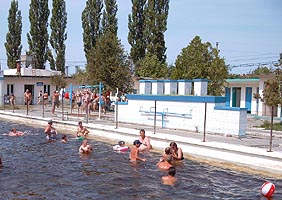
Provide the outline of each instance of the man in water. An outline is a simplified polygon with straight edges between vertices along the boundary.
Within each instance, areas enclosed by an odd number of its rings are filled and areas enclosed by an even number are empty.
[[[168,171],[168,176],[163,176],[162,179],[162,183],[166,185],[169,185],[174,186],[177,180],[177,178],[175,176],[176,171],[175,167],[170,167]]]
[[[9,133],[9,136],[22,136],[25,134],[23,132],[19,131],[16,130],[16,128],[12,128]]]
[[[91,153],[93,149],[92,148],[88,143],[87,140],[83,140],[82,143],[82,144],[79,148],[79,153]]]
[[[53,124],[52,120],[49,120],[44,132],[45,132],[47,140],[51,140],[56,139],[57,133],[56,129],[51,125]]]
[[[80,136],[85,137],[88,135],[89,131],[88,129],[83,126],[81,121],[78,122],[77,133],[77,137],[82,137]]]
[[[138,149],[142,143],[138,140],[135,140],[133,143],[134,146],[131,150],[130,155],[130,159],[132,162],[136,162],[138,160],[143,161],[145,162],[146,160],[142,158],[139,157],[139,149]]]

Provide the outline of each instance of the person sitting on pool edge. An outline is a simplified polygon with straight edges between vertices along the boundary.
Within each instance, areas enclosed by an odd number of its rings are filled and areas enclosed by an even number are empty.
[[[169,185],[174,186],[177,180],[176,176],[175,178],[176,171],[175,167],[170,167],[168,170],[168,174],[167,176],[163,176],[162,179],[162,183],[166,185]]]
[[[142,158],[139,157],[139,149],[138,149],[142,143],[138,140],[135,140],[133,143],[134,146],[131,150],[130,155],[130,159],[132,162],[136,162],[138,160],[143,161],[145,162],[146,160]]]
[[[52,126],[53,122],[52,120],[49,120],[44,132],[45,132],[47,140],[52,140],[56,139],[57,133],[56,129]]]
[[[19,131],[16,130],[16,128],[12,128],[9,133],[9,136],[22,136],[25,134],[23,132]]]
[[[142,129],[140,131],[139,141],[142,143],[139,148],[140,151],[150,150],[152,147],[150,143],[150,139],[149,137],[145,135],[145,131],[146,130]]]
[[[82,144],[79,148],[79,153],[91,153],[93,149],[92,148],[88,143],[87,140],[83,140],[82,143]]]
[[[174,160],[182,160],[184,159],[182,149],[177,147],[177,146],[176,142],[171,142],[170,145],[172,152],[173,161]]]
[[[88,135],[89,131],[88,129],[83,126],[81,121],[78,122],[77,133],[77,137],[86,137]]]

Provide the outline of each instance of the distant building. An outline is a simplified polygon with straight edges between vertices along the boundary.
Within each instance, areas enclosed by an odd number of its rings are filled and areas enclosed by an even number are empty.
[[[274,79],[275,75],[273,74],[271,75],[260,75],[259,78],[237,79],[228,79],[226,80],[227,84],[225,87],[226,106],[229,107],[236,107],[247,108],[248,113],[260,116],[270,116],[271,114],[271,107],[267,105],[259,99],[254,98],[254,94],[259,94],[260,97],[263,97],[263,91],[265,86],[265,82],[270,79]],[[274,116],[281,117],[281,108],[277,107],[276,107],[274,111]]]
[[[1,70],[0,75],[0,105],[1,107],[4,103],[12,93],[16,96],[16,104],[20,105],[24,104],[23,95],[27,88],[32,94],[32,104],[36,104],[38,95],[40,90],[43,92],[48,92],[50,101],[50,96],[55,89],[56,89],[54,85],[51,85],[51,77],[55,75],[61,75],[60,71],[47,70],[41,69],[32,69],[32,58],[28,57],[21,56],[23,60],[19,61],[16,69]],[[69,86],[69,84],[75,84],[73,79],[68,79],[67,84],[68,84],[67,89]]]

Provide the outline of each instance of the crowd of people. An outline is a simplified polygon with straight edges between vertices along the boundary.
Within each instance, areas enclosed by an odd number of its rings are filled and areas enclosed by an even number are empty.
[[[173,161],[179,161],[184,159],[183,153],[181,148],[179,148],[175,142],[171,142],[169,146],[170,147],[166,147],[159,161],[156,165],[159,169],[167,170],[168,174],[167,176],[163,176],[162,179],[163,184],[175,185],[177,179],[175,176],[176,170]],[[150,138],[145,134],[145,130],[141,128],[139,139],[134,140],[132,149],[126,146],[124,141],[120,141],[112,148],[116,151],[125,151],[130,150],[129,157],[131,162],[136,163],[139,161],[146,162],[146,158],[142,158],[141,154],[148,153],[152,147],[150,142]],[[77,137],[82,139],[82,143],[77,151],[82,154],[87,154],[91,153],[93,149],[91,145],[88,143],[87,136],[89,134],[89,130],[83,126],[81,121],[79,120],[77,130]],[[57,140],[58,132],[53,126],[53,121],[49,120],[47,125],[44,131],[48,142]],[[25,134],[21,132],[14,128],[10,131],[9,136],[21,136]],[[61,139],[61,143],[67,143],[67,136],[64,134]],[[2,165],[2,161],[0,156],[0,166]]]

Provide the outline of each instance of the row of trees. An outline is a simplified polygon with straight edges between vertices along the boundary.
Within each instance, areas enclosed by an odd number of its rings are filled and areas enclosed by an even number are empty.
[[[199,36],[195,36],[189,44],[178,55],[174,66],[168,66],[166,59],[166,50],[164,34],[167,29],[167,22],[169,11],[169,0],[132,0],[132,11],[128,18],[128,41],[131,46],[129,54],[125,51],[117,35],[118,28],[117,11],[118,9],[116,0],[87,0],[85,7],[81,15],[83,34],[84,51],[87,62],[85,69],[78,69],[74,77],[79,79],[82,84],[97,84],[101,81],[107,89],[112,89],[119,88],[128,93],[132,88],[132,83],[131,79],[132,75],[139,77],[164,78],[177,79],[186,79],[205,78],[210,80],[208,90],[209,95],[220,95],[222,91],[221,89],[228,74],[229,70],[225,63],[224,59],[220,57],[218,49],[213,47],[210,42],[203,42]],[[50,13],[48,6],[48,0],[31,0],[29,14],[30,30],[27,35],[29,47],[27,54],[34,55],[34,68],[45,69],[45,65],[48,59],[51,69],[65,72],[65,42],[67,39],[66,26],[67,28],[67,16],[65,0],[53,0],[52,5],[52,15],[50,23],[51,33],[49,37],[48,30],[49,23],[48,20]],[[9,32],[7,33],[5,46],[7,55],[7,63],[10,68],[16,68],[16,60],[20,58],[22,47],[21,43],[22,23],[21,11],[18,8],[18,1],[12,0],[8,18],[8,24]]]
[[[27,34],[27,37],[29,48],[27,55],[33,55],[34,67],[40,69],[45,69],[46,60],[49,60],[51,69],[61,71],[64,75],[65,69],[65,42],[67,38],[66,28],[67,26],[67,20],[66,5],[64,0],[53,0],[52,7],[52,14],[50,28],[51,26],[51,34],[49,38],[48,29],[49,24],[48,20],[50,13],[48,6],[48,0],[31,0],[29,12],[30,30]],[[22,21],[21,12],[18,8],[18,1],[12,0],[9,11],[8,22],[8,31],[5,44],[7,59],[7,64],[9,68],[16,68],[16,60],[20,59],[22,47],[21,43],[22,25]],[[48,42],[50,42],[51,48],[48,47]]]

